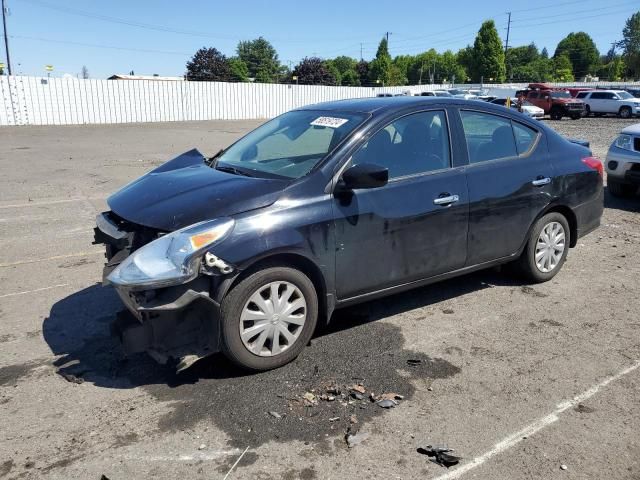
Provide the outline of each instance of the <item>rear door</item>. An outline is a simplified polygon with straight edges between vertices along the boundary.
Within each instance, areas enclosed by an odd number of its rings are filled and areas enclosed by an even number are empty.
[[[459,112],[468,150],[469,164],[467,171],[467,181],[469,189],[469,226],[467,266],[476,265],[512,255],[517,252],[522,245],[530,227],[539,213],[549,202],[553,172],[543,134],[531,124],[521,123],[504,116],[483,112],[461,109]]]
[[[450,138],[447,113],[443,108],[404,115],[391,122],[364,140],[362,145],[352,156],[348,166],[364,163],[376,164],[389,169],[389,183],[383,187],[356,190],[347,194],[336,194],[334,200],[336,243],[336,286],[338,298],[343,300],[461,268],[466,261],[468,209],[466,177],[462,167],[453,167],[455,159]]]

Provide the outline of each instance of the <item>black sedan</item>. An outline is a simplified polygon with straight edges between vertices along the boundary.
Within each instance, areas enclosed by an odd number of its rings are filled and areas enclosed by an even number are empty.
[[[284,114],[266,123],[210,159],[193,150],[177,157],[124,187],[108,199],[110,210],[97,217],[96,242],[107,244],[105,283],[114,285],[127,308],[113,326],[128,353],[146,351],[159,360],[177,359],[179,370],[204,356],[221,351],[240,366],[255,370],[272,369],[293,360],[303,349],[318,326],[329,322],[335,309],[500,264],[512,263],[531,283],[553,279],[579,238],[598,227],[603,210],[602,165],[586,147],[566,140],[551,129],[515,111],[476,101],[422,97],[347,100],[308,106]]]

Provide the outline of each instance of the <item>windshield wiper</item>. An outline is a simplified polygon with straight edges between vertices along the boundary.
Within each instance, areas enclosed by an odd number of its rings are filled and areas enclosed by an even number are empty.
[[[213,167],[217,170],[238,175],[249,177],[253,177],[253,175],[245,171],[229,165],[222,165],[218,163]]]

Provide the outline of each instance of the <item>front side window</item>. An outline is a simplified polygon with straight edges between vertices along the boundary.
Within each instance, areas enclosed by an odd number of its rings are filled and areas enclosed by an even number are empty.
[[[441,111],[431,111],[408,115],[391,123],[373,135],[352,157],[352,164],[372,163],[389,169],[389,179],[413,175],[450,167],[450,150],[448,130],[445,113]]]
[[[215,168],[228,170],[251,176],[278,178],[298,178],[305,175],[357,127],[366,119],[366,115],[341,112],[301,110],[286,113],[264,124],[241,139],[218,157]]]
[[[485,113],[466,111],[460,111],[467,145],[470,164],[512,157],[516,157],[530,151],[537,137],[537,132],[533,129],[517,122],[513,122],[507,118]]]
[[[604,92],[595,92],[593,93],[592,93],[590,98],[593,99],[605,99],[606,97]]]
[[[589,92],[579,92],[577,96],[577,98],[583,98],[587,97],[587,96]]]

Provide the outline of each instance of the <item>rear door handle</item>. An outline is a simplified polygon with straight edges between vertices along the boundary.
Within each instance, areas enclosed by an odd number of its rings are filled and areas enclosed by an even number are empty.
[[[551,183],[551,178],[547,177],[538,177],[537,179],[532,181],[532,185],[537,186],[543,186],[548,184]]]
[[[434,199],[433,202],[436,205],[449,205],[451,204],[459,201],[459,196],[457,195],[450,195],[446,196],[440,197]]]

